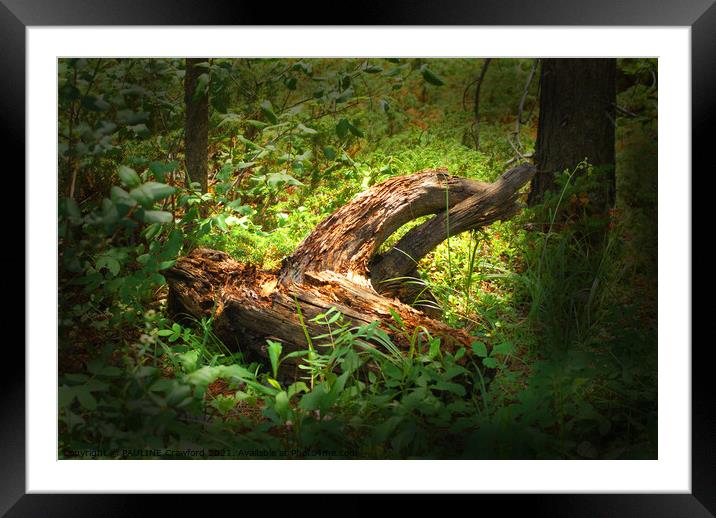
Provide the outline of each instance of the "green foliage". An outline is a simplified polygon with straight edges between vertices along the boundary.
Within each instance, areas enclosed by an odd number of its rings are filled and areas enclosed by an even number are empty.
[[[473,121],[469,86],[480,72],[481,60],[457,59],[210,59],[196,89],[210,96],[209,191],[188,184],[183,164],[183,59],[64,59],[59,61],[59,378],[60,457],[71,457],[82,450],[102,450],[101,458],[182,458],[181,450],[196,449],[200,458],[312,458],[326,451],[334,458],[652,458],[656,455],[655,295],[646,288],[655,273],[655,158],[655,149],[656,107],[655,60],[619,60],[626,86],[618,98],[618,208],[606,218],[592,210],[600,195],[602,173],[587,165],[558,177],[559,191],[538,207],[478,231],[452,236],[418,264],[418,277],[401,279],[424,289],[414,305],[431,304],[448,324],[464,328],[472,337],[472,346],[452,351],[423,329],[410,328],[396,312],[380,322],[355,327],[335,307],[311,319],[323,331],[312,336],[297,303],[308,345],[304,350],[272,339],[266,341],[267,362],[258,363],[243,354],[243,343],[224,344],[212,334],[212,317],[200,321],[168,320],[165,272],[179,256],[201,246],[224,250],[240,261],[275,270],[319,222],[358,193],[390,177],[436,167],[477,180],[494,181],[514,154],[507,140],[532,60],[493,60],[481,92],[480,152],[466,136]],[[527,117],[520,138],[527,151],[534,145],[536,119]],[[416,221],[398,230],[384,245],[390,248]],[[526,107],[536,105],[536,87],[528,92]]]

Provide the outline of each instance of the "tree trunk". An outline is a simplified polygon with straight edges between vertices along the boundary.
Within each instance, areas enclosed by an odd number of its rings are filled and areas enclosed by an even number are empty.
[[[185,133],[185,156],[187,171],[190,181],[200,183],[202,193],[207,191],[208,181],[208,91],[197,90],[201,73],[208,73],[208,70],[197,65],[208,62],[206,58],[186,58],[185,93],[186,118]]]
[[[616,59],[543,59],[542,64],[539,122],[535,158],[537,172],[533,180],[528,200],[530,206],[542,201],[544,193],[555,189],[554,173],[566,170],[572,171],[585,158],[591,165],[605,170],[607,186],[600,202],[604,211],[613,205],[615,197],[615,176],[614,172],[615,156]]]
[[[381,294],[381,281],[392,276],[405,276],[414,271],[417,261],[447,237],[446,221],[450,221],[450,236],[510,216],[518,210],[517,191],[532,178],[534,167],[522,165],[504,174],[496,183],[489,184],[449,175],[445,170],[432,170],[386,180],[361,194],[320,223],[275,272],[257,270],[255,266],[236,262],[223,252],[200,249],[181,259],[166,274],[170,289],[169,308],[173,315],[187,315],[197,318],[214,316],[214,332],[229,346],[267,357],[265,341],[268,337],[283,343],[285,352],[307,348],[306,331],[311,337],[325,333],[326,329],[310,320],[333,307],[342,313],[347,321],[356,326],[378,322],[400,347],[408,347],[407,338],[384,325],[392,321],[395,313],[409,331],[421,328],[424,337],[440,337],[443,348],[449,350],[470,345],[471,339],[465,331],[451,328],[393,297]],[[399,227],[411,220],[434,213],[433,218],[411,230],[395,247],[382,257],[375,255],[381,244]],[[397,247],[402,247],[414,260],[403,261]]]

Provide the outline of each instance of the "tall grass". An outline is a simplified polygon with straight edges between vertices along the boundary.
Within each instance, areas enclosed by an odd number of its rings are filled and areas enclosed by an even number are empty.
[[[529,305],[528,318],[540,335],[542,347],[554,351],[565,350],[570,347],[588,344],[614,293],[613,287],[619,278],[621,259],[618,253],[618,235],[616,231],[608,231],[604,225],[595,229],[591,216],[566,214],[565,199],[583,189],[597,179],[574,178],[578,171],[587,165],[581,164],[563,178],[562,189],[554,195],[546,197],[544,205],[528,212],[525,216],[533,221],[540,221],[540,213],[549,215],[549,224],[546,230],[525,233],[521,245],[525,266],[521,273],[509,272],[493,276],[513,281]]]

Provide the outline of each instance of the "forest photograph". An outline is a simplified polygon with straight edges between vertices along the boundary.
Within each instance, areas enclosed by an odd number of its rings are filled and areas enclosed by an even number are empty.
[[[57,458],[78,460],[405,459],[657,459],[657,142],[658,62],[657,58],[226,58],[112,58],[57,59],[58,347]]]

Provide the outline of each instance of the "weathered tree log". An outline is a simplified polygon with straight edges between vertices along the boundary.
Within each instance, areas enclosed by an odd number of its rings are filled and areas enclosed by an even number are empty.
[[[376,321],[392,322],[391,309],[398,314],[409,330],[421,327],[432,336],[440,336],[447,351],[470,344],[470,338],[463,330],[456,330],[436,320],[430,319],[419,311],[398,301],[381,296],[371,289],[354,283],[344,276],[331,271],[317,272],[305,272],[302,283],[279,284],[276,273],[258,270],[253,265],[236,262],[225,253],[206,249],[196,249],[188,256],[181,259],[166,275],[170,286],[169,311],[176,316],[186,315],[197,318],[214,316],[214,333],[230,348],[267,358],[266,339],[270,338],[282,342],[285,353],[308,348],[304,327],[310,336],[325,335],[327,329],[311,321],[314,317],[333,308],[337,309],[351,325],[358,326]],[[393,339],[397,346],[407,348],[408,343],[405,337],[396,334]],[[298,315],[298,306],[301,310],[302,320]],[[283,372],[288,377],[296,374]]]
[[[390,276],[406,276],[415,270],[416,262],[447,237],[447,220],[452,235],[511,216],[519,207],[516,201],[518,189],[529,181],[535,171],[531,165],[521,165],[506,173],[496,183],[488,184],[450,175],[444,170],[433,170],[389,179],[362,193],[319,224],[290,257],[286,258],[279,272],[262,271],[252,265],[239,263],[225,253],[199,248],[177,262],[166,274],[169,286],[169,310],[176,316],[186,315],[196,318],[214,316],[214,333],[229,346],[266,357],[266,337],[283,342],[285,352],[307,348],[306,331],[312,336],[326,333],[326,329],[310,320],[333,307],[342,313],[347,321],[354,325],[393,321],[392,312],[398,315],[409,330],[418,329],[439,337],[447,350],[469,345],[471,338],[462,330],[456,330],[393,297],[379,293],[381,282]],[[371,262],[380,246],[393,232],[409,221],[430,214],[437,214],[433,218],[409,231],[388,254]],[[397,333],[391,333],[396,344],[407,347],[406,338]],[[402,261],[406,253],[413,258]]]
[[[370,285],[367,279],[368,263],[383,242],[401,226],[419,217],[444,211],[446,206],[451,207],[471,196],[485,191],[489,184],[449,175],[446,170],[430,170],[410,175],[391,178],[365,191],[317,225],[316,229],[299,245],[295,253],[285,260],[280,276],[282,282],[301,282],[304,272],[329,270],[342,274],[358,283]]]
[[[494,184],[486,184],[478,191],[451,206],[449,211],[444,211],[422,224],[412,229],[387,253],[374,262],[370,268],[370,277],[374,284],[388,279],[407,275],[421,259],[449,236],[453,236],[465,231],[485,226],[495,221],[507,219],[516,213],[521,208],[517,201],[519,188],[527,183],[535,171],[531,165],[522,164],[506,172]]]

